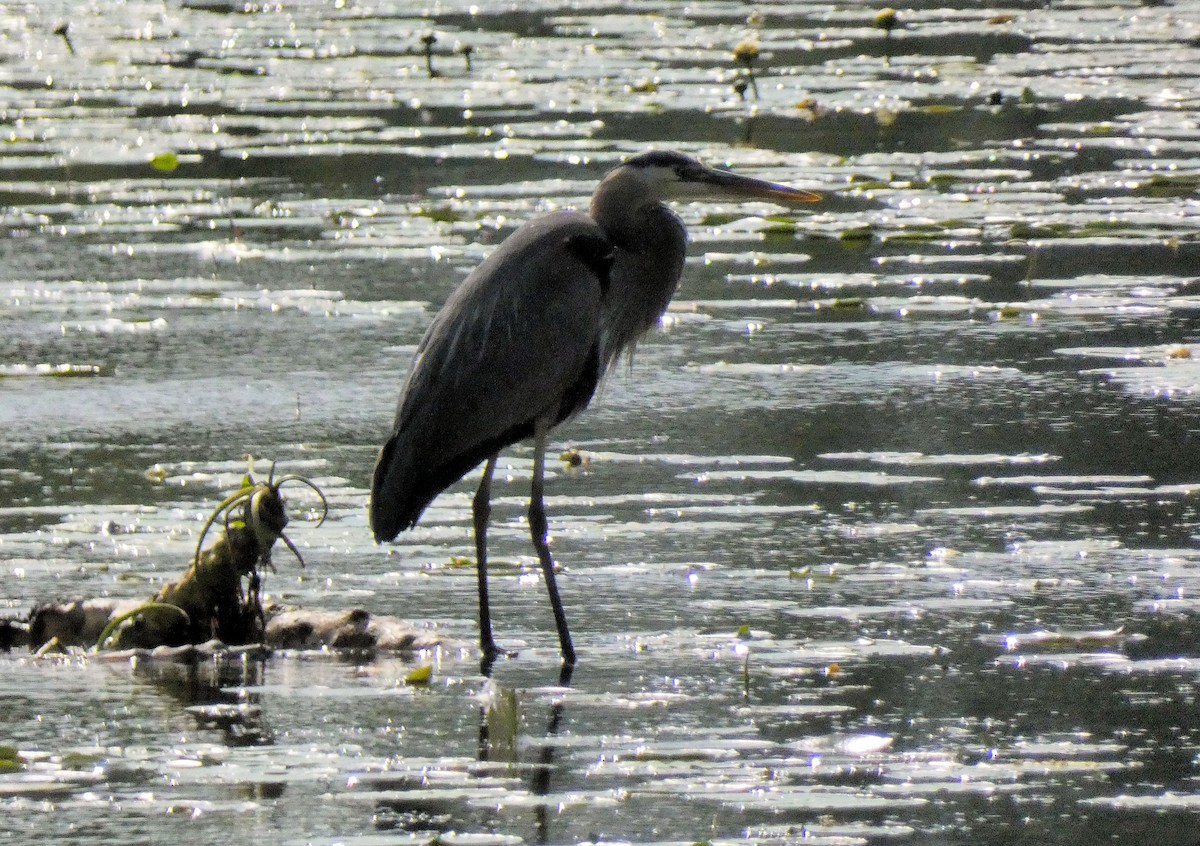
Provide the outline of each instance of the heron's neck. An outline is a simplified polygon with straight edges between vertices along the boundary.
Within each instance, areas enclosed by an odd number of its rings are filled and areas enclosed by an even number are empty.
[[[655,230],[650,223],[665,214],[674,215],[665,205],[648,195],[641,184],[631,180],[625,180],[611,176],[599,184],[593,195],[589,213],[613,244],[620,248],[633,252],[641,252],[654,248]]]

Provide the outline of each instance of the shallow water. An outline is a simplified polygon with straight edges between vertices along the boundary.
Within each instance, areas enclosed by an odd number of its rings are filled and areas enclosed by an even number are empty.
[[[412,657],[281,654],[184,666],[0,656],[5,676],[0,772],[0,833],[27,841],[227,842],[232,835],[315,844],[587,842],[1090,843],[1109,838],[1192,844],[1200,802],[1198,452],[1200,99],[1200,3],[916,4],[887,39],[866,7],[811,3],[727,4],[526,4],[501,11],[448,2],[409,15],[372,3],[0,3],[0,473],[0,598],[13,617],[54,597],[147,595],[182,570],[210,508],[242,478],[247,454],[318,481],[332,505],[324,526],[304,527],[316,503],[295,487],[291,533],[308,567],[280,555],[265,587],[274,598],[318,608],[362,607],[438,629],[452,645]],[[675,147],[745,172],[826,192],[827,202],[796,213],[768,205],[681,205],[693,239],[683,286],[663,324],[552,447],[582,451],[583,467],[555,464],[548,486],[552,541],[581,664],[562,686],[552,623],[523,524],[530,451],[509,450],[497,485],[493,611],[500,644],[520,651],[484,679],[476,659],[469,480],[452,488],[396,546],[375,547],[365,524],[366,485],[407,361],[436,307],[489,248],[533,213],[584,203],[595,181],[621,157],[648,147]],[[754,94],[732,52],[744,40],[758,43]],[[428,74],[420,36],[433,31],[435,77]],[[434,666],[428,686],[402,681],[421,664]]]

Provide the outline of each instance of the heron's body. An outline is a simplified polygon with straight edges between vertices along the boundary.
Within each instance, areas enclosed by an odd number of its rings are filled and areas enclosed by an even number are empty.
[[[487,602],[486,543],[491,477],[499,450],[529,437],[535,440],[534,480],[529,512],[531,531],[554,608],[565,663],[574,663],[574,653],[554,581],[553,564],[547,547],[542,487],[546,433],[586,407],[602,375],[660,319],[676,289],[683,269],[687,237],[682,221],[663,203],[669,185],[699,184],[737,194],[786,201],[812,201],[817,195],[709,169],[681,153],[646,153],[613,170],[597,188],[588,214],[568,210],[539,217],[519,228],[482,262],[449,298],[424,335],[403,388],[392,433],[375,465],[370,514],[375,539],[388,540],[414,525],[429,502],[480,462],[488,461],[475,501],[475,529],[479,574],[481,641],[487,659],[495,654]]]
[[[588,405],[600,375],[600,344],[597,332],[608,275],[610,245],[592,219],[578,212],[560,212],[531,221],[505,240],[504,249],[493,252],[453,293],[424,336],[402,392],[393,433],[377,463],[371,510],[372,527],[377,539],[390,539],[415,524],[425,508],[439,493],[500,449],[532,436],[538,420],[554,426]],[[493,375],[485,384],[473,377],[482,371]]]

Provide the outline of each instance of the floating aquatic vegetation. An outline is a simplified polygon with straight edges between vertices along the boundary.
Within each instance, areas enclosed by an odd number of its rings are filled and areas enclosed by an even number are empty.
[[[42,377],[63,378],[90,377],[111,375],[109,368],[99,364],[74,364],[66,363],[54,365],[43,363],[34,365],[17,364],[13,365],[0,365],[0,378],[25,377]]]
[[[972,484],[982,487],[995,486],[1042,486],[1061,489],[1071,489],[1096,487],[1105,488],[1115,486],[1140,486],[1153,481],[1151,477],[1143,475],[1097,476],[1052,474],[1038,475],[982,476],[972,480]]]
[[[1025,454],[1007,455],[986,454],[942,455],[929,455],[913,452],[904,453],[896,452],[870,452],[860,451],[845,453],[826,453],[817,457],[825,460],[844,461],[862,461],[886,465],[947,465],[951,466],[1047,464],[1061,460],[1061,456]],[[979,484],[987,483],[980,480]]]
[[[1200,807],[1200,798],[1194,795],[1168,791],[1154,795],[1122,794],[1106,797],[1095,797],[1082,800],[1082,804],[1093,807],[1100,807],[1127,812],[1140,811],[1158,813],[1175,811],[1193,813]]]
[[[310,480],[292,473],[275,478],[273,469],[267,481],[257,483],[247,473],[240,489],[226,497],[212,512],[199,534],[191,564],[179,580],[163,587],[151,601],[131,604],[100,600],[67,606],[43,605],[34,611],[30,624],[30,645],[43,651],[51,643],[60,648],[72,645],[94,645],[95,649],[167,646],[202,643],[214,638],[234,645],[263,640],[266,621],[260,594],[262,575],[259,568],[271,567],[271,549],[281,539],[303,567],[301,553],[283,532],[288,520],[279,487],[291,481],[310,486],[325,504],[323,496]],[[223,534],[210,549],[203,546],[208,530],[216,523],[223,524]]]
[[[99,366],[104,378],[2,378],[0,489],[0,602],[20,617],[44,595],[153,595],[168,577],[158,562],[188,560],[214,490],[237,489],[241,471],[204,455],[238,455],[250,413],[262,453],[284,451],[329,497],[330,520],[296,545],[320,569],[271,582],[307,610],[285,619],[294,648],[232,656],[264,677],[195,684],[221,658],[192,648],[174,682],[148,676],[150,661],[6,658],[5,738],[24,782],[4,783],[4,831],[64,842],[98,829],[153,843],[228,838],[249,825],[301,842],[798,842],[841,846],[934,837],[945,819],[967,837],[1086,843],[1187,820],[1194,734],[1183,714],[1196,670],[1196,484],[1188,410],[1196,389],[1197,18],[1192,0],[1138,6],[1100,0],[1016,10],[915,4],[882,30],[869,6],[697,4],[681,15],[648,8],[577,8],[536,0],[514,9],[450,0],[422,18],[375,3],[291,4],[205,0],[95,8],[50,0],[1,14],[5,155],[0,162],[2,367]],[[552,542],[575,562],[562,581],[567,607],[591,607],[573,686],[555,690],[554,656],[539,651],[523,517],[529,462],[519,451],[498,487],[501,609],[522,656],[494,670],[520,703],[511,761],[478,761],[482,679],[466,653],[316,659],[323,644],[403,639],[404,620],[429,639],[471,638],[474,595],[469,569],[470,479],[433,507],[409,545],[381,551],[366,534],[362,472],[430,310],[506,232],[538,211],[582,206],[605,167],[636,150],[666,146],[828,195],[813,216],[686,204],[677,208],[696,235],[677,307],[568,433],[585,460],[551,478],[548,494],[564,506]],[[232,729],[258,725],[269,745],[239,746]],[[300,488],[291,502],[315,520],[323,506]],[[758,49],[745,67],[732,53],[742,40]],[[430,684],[401,684],[428,665]]]
[[[993,638],[980,638],[984,642],[996,644],[1008,651],[1026,650],[1033,646],[1049,649],[1060,649],[1065,647],[1096,646],[1108,645],[1120,647],[1128,639],[1137,640],[1139,636],[1125,632],[1121,626],[1115,629],[1084,631],[1039,631],[1024,633],[1012,633]]]
[[[783,481],[801,484],[820,484],[859,485],[871,487],[928,483],[935,483],[943,481],[941,477],[888,474],[880,472],[865,472],[830,470],[740,470],[722,471],[707,471],[693,478],[699,482],[730,481]]]

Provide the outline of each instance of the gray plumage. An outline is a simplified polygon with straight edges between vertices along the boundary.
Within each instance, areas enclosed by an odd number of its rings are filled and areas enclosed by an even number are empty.
[[[555,425],[587,405],[599,377],[599,343],[596,336],[611,248],[594,221],[576,211],[543,216],[523,226],[485,259],[450,296],[422,339],[401,395],[393,433],[377,462],[371,504],[371,525],[377,540],[389,540],[414,524],[434,497],[492,454],[533,434],[534,421],[547,418]]]
[[[393,430],[375,465],[370,508],[371,528],[377,541],[386,541],[415,524],[429,502],[481,462],[487,462],[474,505],[482,648],[487,662],[498,654],[491,633],[486,584],[486,541],[491,477],[498,451],[523,439],[534,438],[534,477],[529,510],[531,532],[551,597],[565,665],[574,663],[574,652],[554,580],[553,564],[546,544],[542,484],[546,435],[554,427],[586,407],[605,372],[659,321],[676,289],[683,267],[687,237],[683,222],[662,202],[673,197],[729,194],[790,203],[816,201],[818,195],[709,168],[690,157],[669,151],[639,154],[609,173],[595,190],[588,215],[570,210],[542,216],[523,225],[494,250],[446,301],[425,334],[402,389]]]

